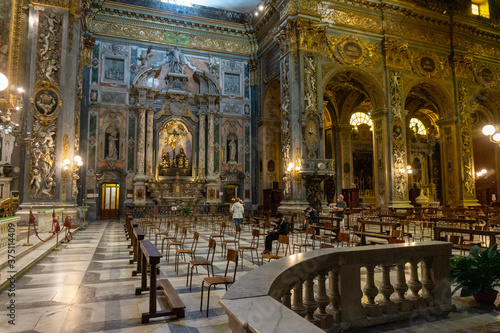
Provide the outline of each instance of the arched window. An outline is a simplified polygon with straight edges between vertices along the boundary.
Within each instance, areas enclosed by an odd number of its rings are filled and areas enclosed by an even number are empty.
[[[410,121],[410,128],[413,129],[416,134],[423,135],[427,135],[427,132],[424,125],[419,119],[415,118],[411,118]]]
[[[370,118],[366,113],[362,112],[355,112],[357,113],[353,113],[350,119],[350,125],[354,126],[357,129],[358,126],[362,124],[366,124],[370,126],[370,129],[372,129],[372,122]]]

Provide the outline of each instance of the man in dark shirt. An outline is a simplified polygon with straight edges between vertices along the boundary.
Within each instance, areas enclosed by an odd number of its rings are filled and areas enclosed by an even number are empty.
[[[344,221],[344,217],[347,206],[346,202],[344,200],[343,202],[344,196],[339,194],[336,205],[332,208],[332,212],[335,212],[335,216],[343,219],[340,222],[340,228],[342,232],[345,232]]]
[[[289,230],[289,225],[288,221],[284,219],[282,214],[278,213],[276,217],[278,218],[278,222],[277,227],[266,236],[265,243],[265,250],[261,253],[264,254],[270,254],[272,250],[272,241],[274,240],[278,240],[280,234],[281,235],[287,235]]]

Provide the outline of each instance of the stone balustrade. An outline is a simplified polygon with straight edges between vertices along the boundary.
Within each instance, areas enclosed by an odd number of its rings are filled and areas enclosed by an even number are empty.
[[[135,217],[144,217],[150,215],[156,214],[161,216],[164,215],[170,215],[175,213],[171,208],[175,207],[177,211],[180,209],[180,205],[141,205],[127,204],[126,207],[126,212],[133,215]],[[222,214],[229,214],[229,204],[216,204],[212,205],[206,204],[198,204],[191,206],[192,212],[196,215],[212,215],[212,213],[217,215]]]
[[[20,219],[19,217],[15,216],[9,217],[0,218],[0,251],[4,250],[8,246],[9,240],[9,233],[14,235],[14,238],[11,237],[10,242],[11,243],[15,244],[17,239],[17,225]]]
[[[375,246],[324,249],[295,254],[261,266],[244,275],[229,289],[220,301],[228,316],[231,329],[235,332],[266,332],[270,330],[284,332],[320,332],[324,330],[332,332],[393,322],[430,314],[445,314],[451,310],[451,296],[449,259],[452,247],[451,243],[428,241],[424,242]]]

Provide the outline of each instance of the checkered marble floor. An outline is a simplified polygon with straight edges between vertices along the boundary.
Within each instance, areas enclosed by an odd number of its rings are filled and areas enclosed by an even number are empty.
[[[127,246],[130,242],[125,239],[122,221],[97,221],[89,224],[88,229],[79,232],[71,243],[63,245],[61,252],[52,252],[29,270],[26,274],[16,280],[15,302],[16,306],[16,326],[8,324],[5,310],[11,299],[5,289],[0,296],[0,332],[205,332],[230,332],[225,313],[217,303],[225,292],[223,286],[211,292],[209,317],[205,318],[205,312],[200,312],[201,279],[207,274],[203,267],[194,275],[192,292],[186,286],[186,263],[182,259],[179,274],[175,274],[173,260],[168,263],[162,258],[160,266],[160,278],[168,278],[186,306],[186,318],[167,320],[163,318],[153,319],[150,324],[141,325],[140,317],[142,312],[147,312],[149,297],[148,293],[138,296],[133,292],[140,284],[140,277],[135,277],[131,274],[136,265],[129,265],[130,254]],[[445,318],[422,318],[396,324],[386,325],[360,330],[365,332],[500,332],[500,316],[497,308],[484,308],[477,306],[471,298],[461,299],[455,296],[454,300],[457,310]],[[205,258],[208,248],[208,240],[212,231],[199,226],[200,241],[197,251],[197,259]],[[216,275],[223,275],[227,261],[221,257],[219,244],[214,261]],[[237,279],[254,267],[247,251],[244,258],[244,269],[238,268]],[[251,231],[245,230],[242,234],[241,245],[249,244],[251,240]],[[188,234],[186,245],[190,244],[192,234]],[[206,291],[202,308],[206,307]],[[262,249],[264,239],[260,239],[260,246]]]

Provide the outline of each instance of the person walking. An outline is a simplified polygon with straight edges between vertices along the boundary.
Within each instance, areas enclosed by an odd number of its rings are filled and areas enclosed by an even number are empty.
[[[239,198],[235,198],[234,202],[231,207],[231,211],[233,212],[233,218],[235,225],[236,226],[240,226],[242,222],[244,210],[244,207],[240,199]]]

